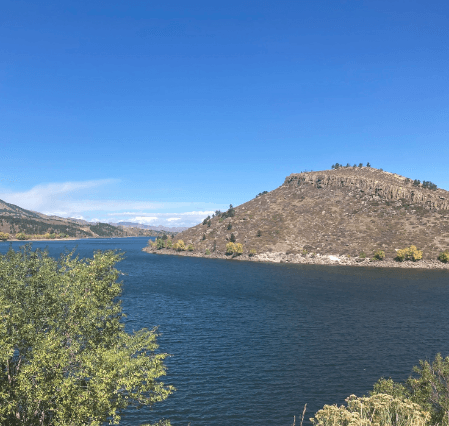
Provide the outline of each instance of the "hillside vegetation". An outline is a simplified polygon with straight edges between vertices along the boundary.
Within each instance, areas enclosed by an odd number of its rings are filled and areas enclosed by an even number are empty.
[[[104,223],[91,223],[84,221],[45,215],[40,213],[24,209],[18,206],[0,200],[0,239],[6,239],[15,238],[20,239],[43,238],[60,238],[68,237],[77,238],[100,237],[150,236],[155,236],[162,235],[162,232],[152,231],[141,229],[135,227],[115,226]]]
[[[413,246],[422,251],[422,259],[436,259],[441,252],[449,248],[449,192],[427,182],[421,183],[396,174],[369,167],[338,167],[331,170],[293,174],[287,177],[281,186],[270,192],[261,192],[253,199],[235,208],[231,206],[227,212],[218,212],[203,222],[177,235],[183,241],[194,246],[196,251],[226,253],[226,245],[230,242],[243,244],[243,253],[252,254],[279,252],[290,254],[316,253],[326,255],[374,256],[375,252],[381,258],[395,258],[398,250]]]

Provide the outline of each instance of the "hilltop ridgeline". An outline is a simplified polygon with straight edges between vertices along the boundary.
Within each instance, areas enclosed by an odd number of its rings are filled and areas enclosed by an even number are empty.
[[[306,173],[292,174],[286,178],[284,184],[313,185],[319,190],[326,187],[337,188],[351,188],[369,197],[388,201],[403,200],[413,203],[432,210],[445,210],[449,209],[449,192],[441,189],[429,189],[424,187],[421,183],[417,185],[412,180],[399,175],[370,168],[340,168],[340,169],[321,172],[310,172]]]
[[[349,167],[315,172],[304,172],[288,176],[280,187],[270,192],[263,192],[248,202],[217,215],[177,235],[175,239],[182,239],[186,245],[192,245],[196,253],[226,254],[226,244],[232,241],[243,245],[243,255],[251,255],[255,258],[276,253],[307,256],[312,254],[357,257],[361,254],[370,258],[376,250],[383,250],[387,258],[394,259],[397,250],[414,245],[423,251],[423,259],[436,259],[440,252],[449,249],[449,192],[442,189],[430,188],[399,175],[368,167]]]

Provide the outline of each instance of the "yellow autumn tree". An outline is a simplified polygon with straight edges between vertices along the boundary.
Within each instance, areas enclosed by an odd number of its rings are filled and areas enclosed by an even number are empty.
[[[185,251],[186,249],[186,248],[185,244],[183,240],[178,240],[176,244],[175,243],[176,248],[174,247],[177,251]]]
[[[396,259],[400,261],[409,260],[415,261],[420,260],[422,259],[423,255],[423,254],[422,250],[418,250],[416,246],[415,245],[411,245],[410,247],[398,250],[396,254]]]
[[[228,254],[229,255],[234,253],[235,249],[235,244],[232,242],[230,242],[226,244],[226,254]]]

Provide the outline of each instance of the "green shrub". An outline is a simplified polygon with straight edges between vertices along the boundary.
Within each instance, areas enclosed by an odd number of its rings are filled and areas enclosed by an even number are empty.
[[[367,256],[363,251],[359,254],[359,258],[365,259]]]
[[[257,237],[261,237],[262,233],[261,229],[260,231],[259,229],[257,232]]]
[[[232,223],[229,223],[227,227],[227,230],[231,230],[232,228]]]
[[[205,253],[206,255],[210,255],[211,253],[209,249],[206,249]]]
[[[305,256],[308,254],[308,251],[305,249],[302,250],[302,255]]]
[[[377,260],[383,260],[385,257],[385,252],[382,250],[377,250],[374,254],[374,259]]]
[[[232,233],[230,237],[230,242],[234,243],[236,242],[236,238],[234,234]]]
[[[21,232],[16,234],[16,239],[21,240],[25,240],[27,239],[27,235],[25,233]]]
[[[189,251],[193,251],[194,249],[194,248],[193,244],[189,244],[187,247],[188,252]]]
[[[447,263],[449,260],[449,250],[445,250],[444,252],[440,252],[439,257],[438,255],[438,260],[440,260],[442,262]]]
[[[251,257],[257,254],[256,249],[251,249],[249,252],[249,256]]]

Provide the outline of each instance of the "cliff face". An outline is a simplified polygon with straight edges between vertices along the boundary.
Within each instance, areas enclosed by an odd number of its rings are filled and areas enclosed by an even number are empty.
[[[293,174],[287,177],[282,185],[276,189],[253,199],[235,208],[235,215],[231,217],[213,217],[208,224],[199,224],[177,235],[175,239],[183,239],[185,243],[192,243],[196,250],[204,253],[206,249],[224,254],[226,244],[234,233],[237,242],[242,243],[247,254],[253,248],[258,254],[271,252],[300,253],[304,250],[321,254],[358,256],[362,251],[369,257],[375,250],[382,249],[391,257],[395,257],[395,250],[414,244],[424,251],[424,258],[435,258],[439,252],[449,248],[449,192],[441,189],[433,190],[416,186],[405,177],[371,168],[341,168],[343,169]]]
[[[292,174],[285,179],[284,185],[311,185],[318,189],[344,188],[350,190],[358,192],[362,195],[375,199],[390,201],[402,200],[418,204],[426,208],[433,210],[445,210],[449,209],[449,205],[448,192],[442,189],[432,190],[425,189],[420,186],[414,186],[411,180],[396,174],[380,171],[376,169],[343,168],[324,172],[313,172],[296,174]]]

